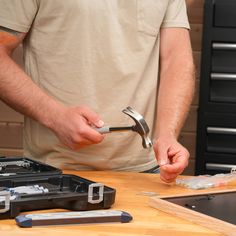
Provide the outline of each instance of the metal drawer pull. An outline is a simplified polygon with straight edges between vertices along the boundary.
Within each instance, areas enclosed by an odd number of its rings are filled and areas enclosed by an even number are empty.
[[[236,165],[226,164],[209,163],[208,163],[206,163],[206,169],[209,170],[217,170],[228,171],[230,172],[232,168],[236,168]]]
[[[210,75],[212,80],[225,80],[236,81],[236,74],[232,74],[220,73],[211,73],[211,75]]]
[[[207,127],[207,133],[214,134],[225,134],[236,135],[236,129],[234,128],[229,128],[213,127]]]
[[[236,44],[228,43],[213,43],[212,46],[213,49],[220,50],[236,50]]]

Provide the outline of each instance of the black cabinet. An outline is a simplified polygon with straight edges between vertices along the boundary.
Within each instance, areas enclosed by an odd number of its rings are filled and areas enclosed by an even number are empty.
[[[214,24],[212,24],[216,27],[236,27],[236,20],[235,22],[236,16],[235,18],[236,7],[235,0],[216,0],[211,2],[214,4],[214,10],[213,8],[214,14]]]
[[[218,173],[229,172],[232,167],[236,167],[236,0],[205,0],[203,32],[202,55],[201,65],[200,90],[197,127],[196,164],[196,169],[195,174],[214,174]]]

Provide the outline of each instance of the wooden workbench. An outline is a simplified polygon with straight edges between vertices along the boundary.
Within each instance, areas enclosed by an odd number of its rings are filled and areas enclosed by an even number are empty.
[[[141,235],[153,235],[158,236],[162,235],[189,236],[218,236],[222,234],[213,231],[201,226],[189,222],[189,221],[178,218],[150,207],[148,203],[150,195],[173,195],[181,193],[195,192],[198,191],[203,192],[203,190],[190,190],[178,186],[165,184],[160,180],[159,175],[154,174],[132,173],[122,172],[82,171],[78,172],[66,171],[63,173],[71,174],[75,174],[88,179],[105,184],[116,189],[116,200],[112,208],[129,212],[133,216],[133,220],[129,223],[120,223],[76,225],[64,226],[54,226],[26,228],[21,228],[16,225],[15,220],[0,220],[0,234],[3,236],[54,236],[69,236],[88,235],[111,236],[120,235],[124,236]],[[236,186],[226,186],[227,189],[236,188]],[[216,189],[206,190],[208,191],[212,191]],[[57,210],[49,210],[53,212]]]

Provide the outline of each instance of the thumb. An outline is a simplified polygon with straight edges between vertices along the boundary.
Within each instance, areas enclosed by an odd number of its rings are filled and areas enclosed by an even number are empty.
[[[163,145],[162,145],[157,142],[154,148],[156,155],[157,161],[159,166],[161,166],[165,165],[169,163],[168,156],[168,148]]]
[[[104,123],[101,119],[99,115],[87,107],[82,107],[80,111],[80,113],[87,121],[90,125],[93,125],[100,128],[101,127],[105,124]]]

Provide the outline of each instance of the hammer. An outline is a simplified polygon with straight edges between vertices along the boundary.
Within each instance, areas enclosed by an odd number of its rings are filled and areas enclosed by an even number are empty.
[[[142,144],[144,148],[148,148],[152,147],[152,143],[149,137],[148,138],[149,128],[147,124],[142,115],[141,115],[136,111],[131,108],[132,107],[128,107],[125,109],[121,111],[126,114],[132,118],[134,120],[135,124],[136,125],[124,127],[104,127],[96,129],[99,132],[103,134],[106,133],[122,131],[128,131],[130,130],[136,132],[141,136],[142,140]]]

